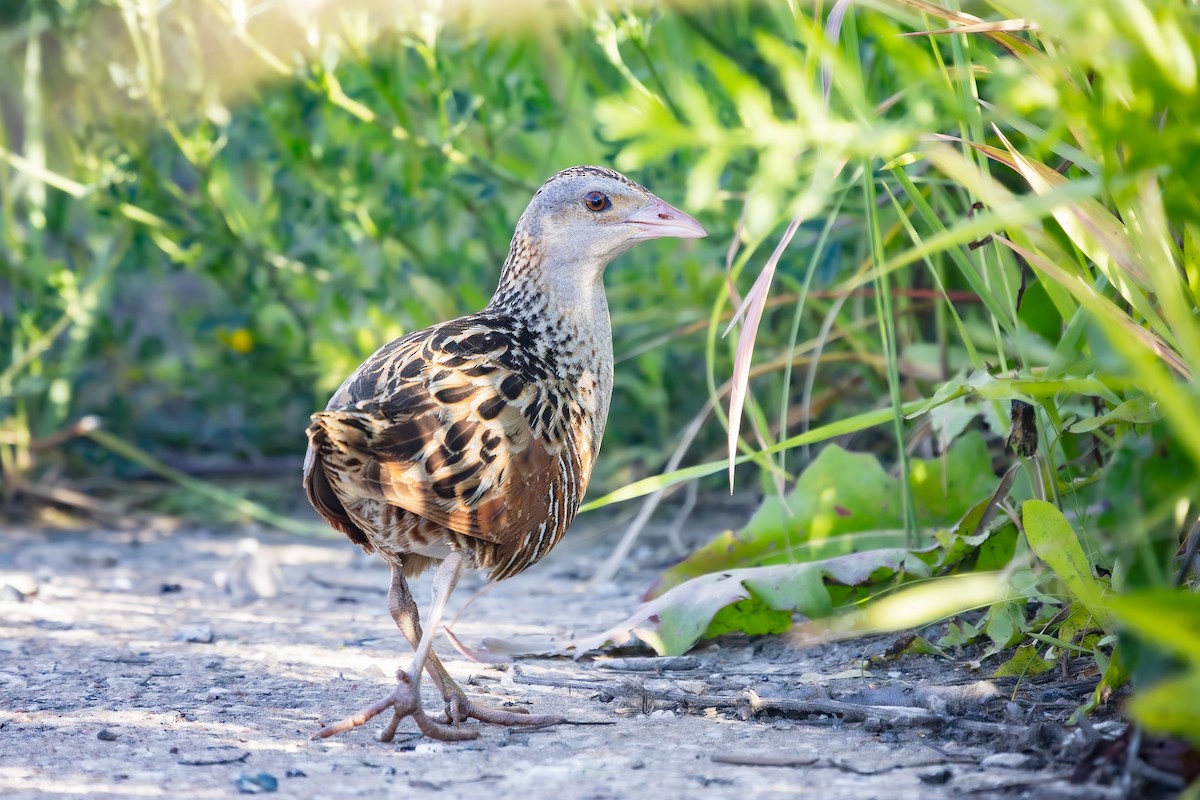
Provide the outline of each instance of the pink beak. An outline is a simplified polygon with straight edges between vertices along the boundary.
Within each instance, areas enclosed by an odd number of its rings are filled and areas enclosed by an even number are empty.
[[[701,238],[707,236],[705,229],[692,217],[656,197],[651,204],[626,218],[623,223],[636,227],[637,231],[633,237],[636,241],[667,237],[682,238]]]

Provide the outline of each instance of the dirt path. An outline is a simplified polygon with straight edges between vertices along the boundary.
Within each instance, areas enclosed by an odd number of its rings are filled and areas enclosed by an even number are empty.
[[[861,673],[861,657],[881,654],[889,639],[797,650],[780,638],[713,642],[673,670],[645,671],[647,652],[606,654],[594,660],[523,659],[516,671],[470,662],[438,640],[451,672],[496,704],[512,701],[587,724],[532,731],[486,728],[474,743],[445,744],[419,739],[409,720],[391,745],[375,741],[382,722],[322,743],[307,738],[320,725],[386,695],[409,652],[383,606],[387,570],[343,540],[306,540],[259,533],[259,555],[238,560],[239,534],[141,530],[79,534],[9,531],[0,534],[0,793],[7,799],[56,795],[222,797],[271,789],[291,797],[404,796],[552,798],[885,798],[889,799],[979,796],[1104,797],[1108,789],[1046,782],[1071,771],[1062,761],[1080,737],[1055,724],[1087,689],[1027,685],[1010,704],[1011,683],[992,692],[964,667],[920,655]],[[540,565],[478,598],[452,625],[459,639],[473,647],[489,636],[516,642],[594,633],[628,615],[664,555],[644,546],[618,583],[585,594],[579,589],[605,553],[597,536],[581,528]],[[827,715],[759,713],[735,699],[748,687],[762,697],[839,698],[879,705],[919,706],[994,722],[1002,736],[951,727],[938,731],[873,717],[851,724]],[[722,708],[662,699],[684,693],[725,697],[735,704]],[[482,581],[471,575],[451,600],[451,617],[466,604]],[[252,585],[270,594],[272,561],[279,569],[278,595],[253,598]],[[221,571],[232,573],[225,591],[213,579]],[[424,606],[429,584],[423,579],[415,591]],[[593,688],[564,688],[583,680],[602,684]],[[440,707],[426,681],[427,707]]]

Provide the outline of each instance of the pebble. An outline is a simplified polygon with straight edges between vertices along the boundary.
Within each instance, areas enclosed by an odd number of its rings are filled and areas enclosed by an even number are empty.
[[[116,733],[107,728],[102,728],[97,734],[97,739],[104,741],[114,741],[119,737]]]
[[[953,776],[953,771],[949,766],[944,766],[937,769],[919,773],[917,776],[919,781],[926,784],[937,785],[943,785],[949,782]]]
[[[10,584],[6,584],[0,588],[0,602],[10,602],[17,603],[24,602],[26,598],[25,594]]]
[[[647,716],[651,719],[675,719],[675,711],[662,709],[653,711]]]
[[[214,636],[211,626],[202,624],[180,626],[176,634],[176,639],[187,642],[196,643],[212,643],[214,640]]]
[[[278,790],[278,780],[271,774],[263,772],[251,775],[242,774],[233,782],[239,793],[246,794],[273,793]]]

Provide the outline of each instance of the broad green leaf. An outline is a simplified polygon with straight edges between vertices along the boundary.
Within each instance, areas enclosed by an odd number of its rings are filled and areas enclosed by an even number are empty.
[[[1068,616],[1059,626],[1057,630],[1057,637],[1067,642],[1074,642],[1079,635],[1085,631],[1097,627],[1097,621],[1086,609],[1079,605],[1075,605]]]
[[[752,593],[749,598],[724,607],[715,614],[704,634],[704,638],[710,638],[730,632],[742,632],[748,635],[781,634],[792,627],[792,612],[783,610],[775,610]]]
[[[953,445],[945,457],[927,460],[913,459],[909,465],[910,481],[917,510],[917,521],[925,528],[942,527],[954,524],[980,500],[989,496],[999,482],[991,466],[991,456],[982,434],[973,433],[962,437]]]
[[[1200,670],[1194,670],[1180,677],[1169,679],[1135,695],[1130,705],[1130,710],[1134,717],[1151,729],[1184,737],[1200,746]]]
[[[1049,671],[1054,667],[1055,661],[1042,658],[1038,653],[1037,647],[1030,645],[1024,645],[1017,648],[1010,659],[996,668],[992,677],[1014,677],[1019,678],[1035,676]]]
[[[660,594],[690,578],[721,570],[816,560],[875,547],[895,547],[903,544],[902,481],[888,474],[873,455],[850,453],[837,446],[829,446],[803,471],[793,492],[785,499],[769,498],[741,532],[725,532],[665,574],[653,593]],[[953,524],[994,489],[998,481],[993,472],[986,444],[980,434],[970,434],[958,440],[944,459],[912,460],[909,479],[919,523],[924,527],[943,528]]]
[[[952,647],[961,646],[971,643],[981,634],[983,626],[983,620],[977,625],[973,625],[962,619],[951,620],[947,627],[947,633],[938,640],[939,647]]]
[[[932,655],[944,658],[949,658],[948,654],[941,648],[928,641],[924,636],[916,635],[913,640],[902,652],[901,654]]]
[[[927,564],[902,548],[852,554],[810,563],[730,570],[698,577],[646,602],[628,619],[601,634],[572,642],[562,652],[577,654],[602,647],[608,643],[623,644],[635,636],[663,655],[676,655],[687,651],[704,635],[721,609],[754,598],[775,611],[797,612],[811,618],[827,616],[834,608],[830,592],[831,587],[856,587],[875,583],[901,573],[921,577],[929,575]]]
[[[1063,581],[1067,588],[1098,620],[1106,630],[1111,629],[1111,616],[1103,606],[1101,597],[1102,591],[1101,585],[1093,576],[1091,563],[1087,558],[1071,525],[1057,508],[1051,504],[1041,500],[1027,500],[1022,507],[1023,522],[1027,539],[1034,552]]]
[[[1107,605],[1123,623],[1129,626],[1141,636],[1152,641],[1160,648],[1174,653],[1200,668],[1200,594],[1183,590],[1158,590],[1111,598]]]
[[[997,530],[978,546],[972,565],[978,571],[989,571],[1002,569],[1010,563],[1015,553],[1018,539],[1018,531],[1015,524],[1009,523]]]
[[[1104,426],[1120,422],[1139,424],[1146,424],[1159,420],[1161,416],[1157,410],[1157,404],[1147,397],[1139,397],[1124,402],[1105,414],[1080,420],[1065,427],[1068,432],[1079,434],[1089,432]]]
[[[982,657],[986,658],[1015,644],[1023,638],[1026,626],[1022,608],[1024,604],[1019,604],[1012,602],[1005,602],[993,606],[988,613],[985,631],[992,644]]]

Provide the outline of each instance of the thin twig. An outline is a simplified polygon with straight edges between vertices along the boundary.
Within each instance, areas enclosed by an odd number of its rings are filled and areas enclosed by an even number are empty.
[[[822,759],[814,756],[791,756],[765,755],[757,753],[718,753],[711,756],[712,762],[740,766],[787,767],[800,767],[816,765]]]
[[[222,758],[197,758],[193,759],[189,758],[180,759],[176,762],[181,765],[192,766],[208,766],[232,764],[245,762],[250,757],[251,753],[246,751],[237,756],[233,756]]]
[[[871,718],[895,725],[927,726],[932,727],[955,726],[971,732],[1024,739],[1031,735],[1031,728],[953,717],[914,707],[867,705],[829,699],[815,698],[806,700],[762,697],[751,689],[736,695],[697,695],[677,690],[658,690],[640,687],[636,691],[645,699],[682,703],[690,706],[708,708],[729,708],[748,707],[752,714],[770,711],[837,716],[848,722],[859,722]],[[615,697],[630,694],[630,686],[604,682],[525,675],[519,668],[514,668],[513,679],[515,683],[592,691]]]

